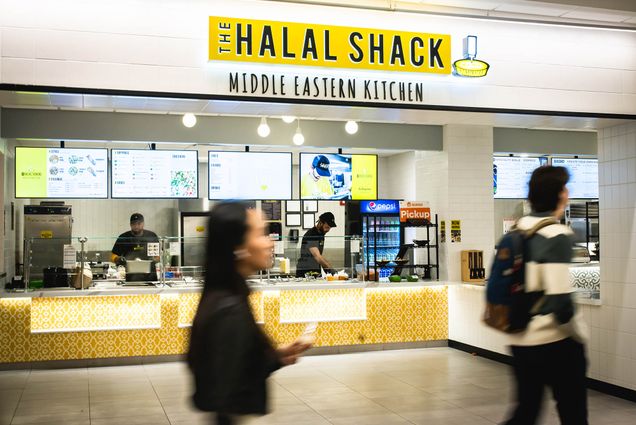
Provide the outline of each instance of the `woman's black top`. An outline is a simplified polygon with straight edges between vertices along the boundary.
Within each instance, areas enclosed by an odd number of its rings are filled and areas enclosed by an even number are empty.
[[[195,389],[193,400],[196,407],[202,410],[230,414],[267,414],[267,395],[266,378],[281,366],[279,358],[267,337],[256,323],[245,295],[236,295],[223,291],[208,291],[203,294],[194,319],[188,355],[189,366],[194,375]]]

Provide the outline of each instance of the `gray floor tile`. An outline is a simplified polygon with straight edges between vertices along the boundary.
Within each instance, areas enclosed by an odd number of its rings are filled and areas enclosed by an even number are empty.
[[[178,413],[168,414],[168,418],[171,425],[211,425],[211,414],[204,412],[189,412],[187,413]]]
[[[15,425],[48,424],[46,425],[56,424],[77,425],[84,424],[88,425],[90,422],[88,410],[77,413],[57,413],[41,412],[36,414],[21,416],[15,415],[10,425]]]
[[[15,412],[15,416],[28,416],[37,415],[43,412],[53,415],[62,414],[79,414],[88,412],[89,406],[88,397],[82,398],[74,398],[47,400],[48,399],[38,400],[20,401]]]
[[[384,425],[399,424],[490,425],[502,422],[508,413],[510,397],[514,392],[509,367],[447,348],[429,348],[406,350],[307,357],[294,366],[282,369],[269,381],[271,413],[254,421],[254,425]],[[68,425],[152,424],[193,425],[210,423],[209,414],[197,411],[192,405],[190,398],[193,390],[189,372],[184,362],[160,364],[73,369],[0,372],[0,425],[25,425],[29,424]],[[590,423],[597,425],[624,425],[636,423],[636,404],[591,391],[589,395]],[[548,393],[540,425],[559,425],[555,406]]]
[[[335,425],[362,425],[360,424],[369,425],[396,425],[411,424],[411,422],[396,414],[380,414],[382,415],[364,416],[359,416],[347,418],[339,418],[331,419],[330,422]]]
[[[123,417],[109,418],[91,419],[91,425],[161,425],[170,425],[170,421],[168,420],[167,416],[163,415],[156,415],[152,416],[127,416]]]

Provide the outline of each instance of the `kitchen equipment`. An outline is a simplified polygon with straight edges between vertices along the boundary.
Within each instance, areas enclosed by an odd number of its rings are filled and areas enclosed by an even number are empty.
[[[43,288],[64,287],[68,287],[69,285],[68,273],[67,270],[61,267],[47,267],[43,269]]]
[[[126,274],[146,274],[151,273],[152,260],[145,260],[137,259],[135,260],[128,260],[126,263]]]
[[[44,276],[44,269],[52,267],[63,267],[64,244],[71,244],[72,221],[71,206],[67,206],[60,202],[41,202],[40,205],[30,205],[24,206],[24,239],[29,251],[25,251],[25,269],[28,280],[42,280]]]
[[[207,229],[209,217],[209,213],[205,212],[180,212],[180,221],[181,251],[181,260],[180,265],[185,266],[203,266],[204,264],[207,235]]]

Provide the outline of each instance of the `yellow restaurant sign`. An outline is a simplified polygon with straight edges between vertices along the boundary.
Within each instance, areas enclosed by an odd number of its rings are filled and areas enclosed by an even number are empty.
[[[448,74],[452,73],[450,35],[322,25],[220,17],[210,16],[209,21],[209,61],[231,61],[255,63],[391,71]]]

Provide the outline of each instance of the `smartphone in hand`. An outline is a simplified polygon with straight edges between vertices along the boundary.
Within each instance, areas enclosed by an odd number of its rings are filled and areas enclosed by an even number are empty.
[[[315,333],[317,329],[318,323],[319,322],[312,322],[308,323],[300,337],[297,339],[302,343],[309,344],[313,344],[315,341]]]

